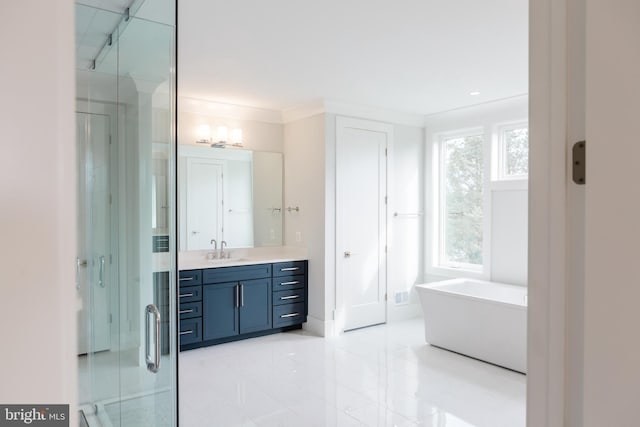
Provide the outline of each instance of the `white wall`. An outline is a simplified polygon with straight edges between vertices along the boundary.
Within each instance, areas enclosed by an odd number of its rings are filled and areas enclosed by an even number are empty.
[[[5,21],[0,30],[0,50],[3,54],[3,66],[0,70],[0,78],[6,83],[0,108],[0,121],[3,132],[3,154],[0,161],[0,233],[3,241],[0,257],[1,282],[0,291],[0,334],[3,343],[2,362],[0,366],[0,401],[4,403],[67,403],[71,405],[71,425],[77,425],[76,408],[77,396],[75,302],[74,272],[76,231],[75,195],[74,40],[74,10],[72,0],[47,1],[23,0],[19,2],[1,2],[0,13]]]
[[[528,258],[527,254],[528,232],[528,190],[493,190],[491,196],[492,205],[491,212],[492,225],[491,230],[491,280],[498,282],[526,286],[528,268],[527,264]]]
[[[308,248],[309,262],[309,291],[308,295],[309,307],[309,318],[307,326],[317,333],[325,334],[326,308],[333,305],[333,301],[327,299],[327,285],[325,281],[330,277],[325,271],[326,258],[325,251],[325,191],[330,191],[325,188],[326,130],[325,114],[320,114],[284,125],[284,225],[284,245],[304,247]],[[300,212],[287,212],[286,207],[300,207]]]
[[[528,243],[527,230],[528,191],[526,189],[526,182],[517,184],[497,185],[492,182],[489,186],[490,235],[485,237],[490,241],[490,259],[488,267],[491,273],[490,280],[518,285],[527,285],[527,247]],[[508,99],[432,115],[426,117],[426,176],[428,182],[432,182],[432,146],[438,133],[474,128],[483,128],[486,136],[490,142],[496,125],[522,120],[526,121],[528,117],[528,96],[521,96]],[[430,214],[433,208],[434,190],[430,184],[427,188],[427,218],[428,230],[426,234],[426,269],[425,282],[443,279],[428,269],[432,261],[432,230],[433,219]],[[436,274],[446,274],[439,270]]]
[[[388,232],[388,321],[400,320],[420,315],[420,304],[413,285],[423,282],[424,268],[424,189],[425,185],[424,164],[424,129],[419,127],[395,125],[393,149],[390,154],[389,177],[389,210],[390,214]],[[395,301],[396,292],[409,291],[409,302],[398,305]],[[395,213],[399,214],[396,218]]]

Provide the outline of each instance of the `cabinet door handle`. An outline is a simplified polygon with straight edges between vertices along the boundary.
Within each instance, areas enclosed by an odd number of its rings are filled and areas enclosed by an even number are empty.
[[[183,331],[179,333],[179,335],[183,335],[192,334],[193,332],[193,330],[185,330],[187,331]]]
[[[299,316],[299,313],[291,313],[289,314],[281,315],[280,318],[289,318]]]
[[[145,310],[146,320],[146,326],[145,330],[146,334],[146,346],[145,357],[148,370],[153,373],[157,373],[160,367],[160,313],[157,307],[153,304],[147,305]],[[155,328],[154,334],[155,338],[155,353],[153,359],[150,354],[151,340],[151,327],[149,321],[151,314],[154,321],[153,323]]]
[[[195,295],[192,293],[189,293],[185,294],[181,294],[180,293],[179,298],[186,297],[192,297]]]
[[[183,314],[195,312],[194,311],[193,309],[189,309],[187,310],[181,310],[180,309],[179,314]]]
[[[280,300],[285,300],[296,299],[300,297],[299,295],[291,295],[293,296],[280,297]]]
[[[239,286],[240,285],[236,285],[235,288],[235,304],[236,308],[239,308],[240,306]]]
[[[242,284],[240,284],[240,293],[241,299],[240,306],[243,307],[244,305],[244,285]]]
[[[301,283],[298,281],[291,281],[287,282],[281,282],[280,284],[281,286],[290,285],[295,285]]]
[[[187,277],[185,278],[179,278],[179,281],[191,281],[195,279],[192,277]]]
[[[291,267],[287,268],[281,268],[280,271],[295,271],[300,269],[300,267]]]

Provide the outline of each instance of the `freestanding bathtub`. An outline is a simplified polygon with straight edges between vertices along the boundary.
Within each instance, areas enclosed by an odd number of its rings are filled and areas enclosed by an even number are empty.
[[[527,307],[527,288],[519,286],[469,279],[455,279],[425,284],[416,285],[423,311],[425,327],[425,340],[430,344],[520,372],[526,373]]]

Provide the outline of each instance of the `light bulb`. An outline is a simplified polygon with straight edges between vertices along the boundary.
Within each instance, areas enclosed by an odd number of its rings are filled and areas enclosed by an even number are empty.
[[[198,127],[196,133],[199,142],[200,141],[207,141],[210,139],[211,135],[211,130],[210,126],[205,124]]]
[[[217,129],[217,140],[218,142],[222,142],[222,141],[226,142],[228,138],[228,128],[225,126],[218,126]]]
[[[236,128],[232,130],[231,135],[231,142],[235,144],[240,144],[242,141],[242,129],[238,128]]]

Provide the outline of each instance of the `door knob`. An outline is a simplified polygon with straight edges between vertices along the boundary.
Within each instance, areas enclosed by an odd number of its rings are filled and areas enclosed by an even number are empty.
[[[201,233],[198,231],[192,231],[192,235],[195,235]]]
[[[351,256],[351,252],[349,251],[345,251],[344,253],[344,257],[346,258],[350,258]]]

